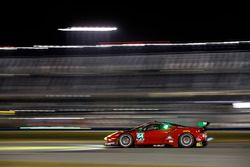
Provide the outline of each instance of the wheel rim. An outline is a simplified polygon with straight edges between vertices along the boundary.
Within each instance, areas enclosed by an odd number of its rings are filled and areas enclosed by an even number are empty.
[[[130,143],[130,138],[127,136],[123,136],[125,137],[122,137],[121,141],[123,145],[129,145]]]
[[[185,146],[190,146],[192,143],[192,138],[189,136],[183,136],[181,142],[182,140],[182,144]]]

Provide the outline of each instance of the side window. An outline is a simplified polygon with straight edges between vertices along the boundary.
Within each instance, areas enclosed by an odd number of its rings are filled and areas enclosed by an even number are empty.
[[[143,131],[149,131],[156,130],[160,130],[160,124],[152,124],[150,125],[149,125],[145,127],[144,127]]]

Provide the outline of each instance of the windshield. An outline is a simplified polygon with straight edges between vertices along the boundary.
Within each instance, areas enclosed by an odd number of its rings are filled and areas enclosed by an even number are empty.
[[[140,125],[134,128],[129,129],[129,131],[133,131],[138,129],[141,128],[142,128],[150,124],[156,123],[165,124],[169,124],[173,126],[176,126],[185,127],[185,126],[173,123],[167,122],[161,122],[163,123],[159,122],[155,121],[156,122],[148,122]]]
[[[166,123],[167,123],[173,126],[176,126],[185,127],[185,126],[178,124],[167,122],[163,122]]]
[[[156,121],[154,122],[148,122],[140,125],[134,128],[129,129],[129,131],[132,131],[137,129],[142,128],[150,124],[155,123],[161,123]]]
[[[147,126],[149,123],[146,123],[142,124],[134,128],[129,129],[129,131],[132,131],[140,128],[141,127]]]

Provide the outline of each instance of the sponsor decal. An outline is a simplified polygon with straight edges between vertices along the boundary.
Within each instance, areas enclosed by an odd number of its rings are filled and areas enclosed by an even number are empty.
[[[196,145],[198,147],[202,147],[203,146],[202,142],[197,142]]]
[[[136,133],[136,141],[143,142],[144,140],[144,133]]]

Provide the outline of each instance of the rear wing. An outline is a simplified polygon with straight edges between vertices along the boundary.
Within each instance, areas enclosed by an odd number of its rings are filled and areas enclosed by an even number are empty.
[[[197,123],[197,126],[200,128],[205,128],[211,123],[206,121],[205,121],[201,121]]]

